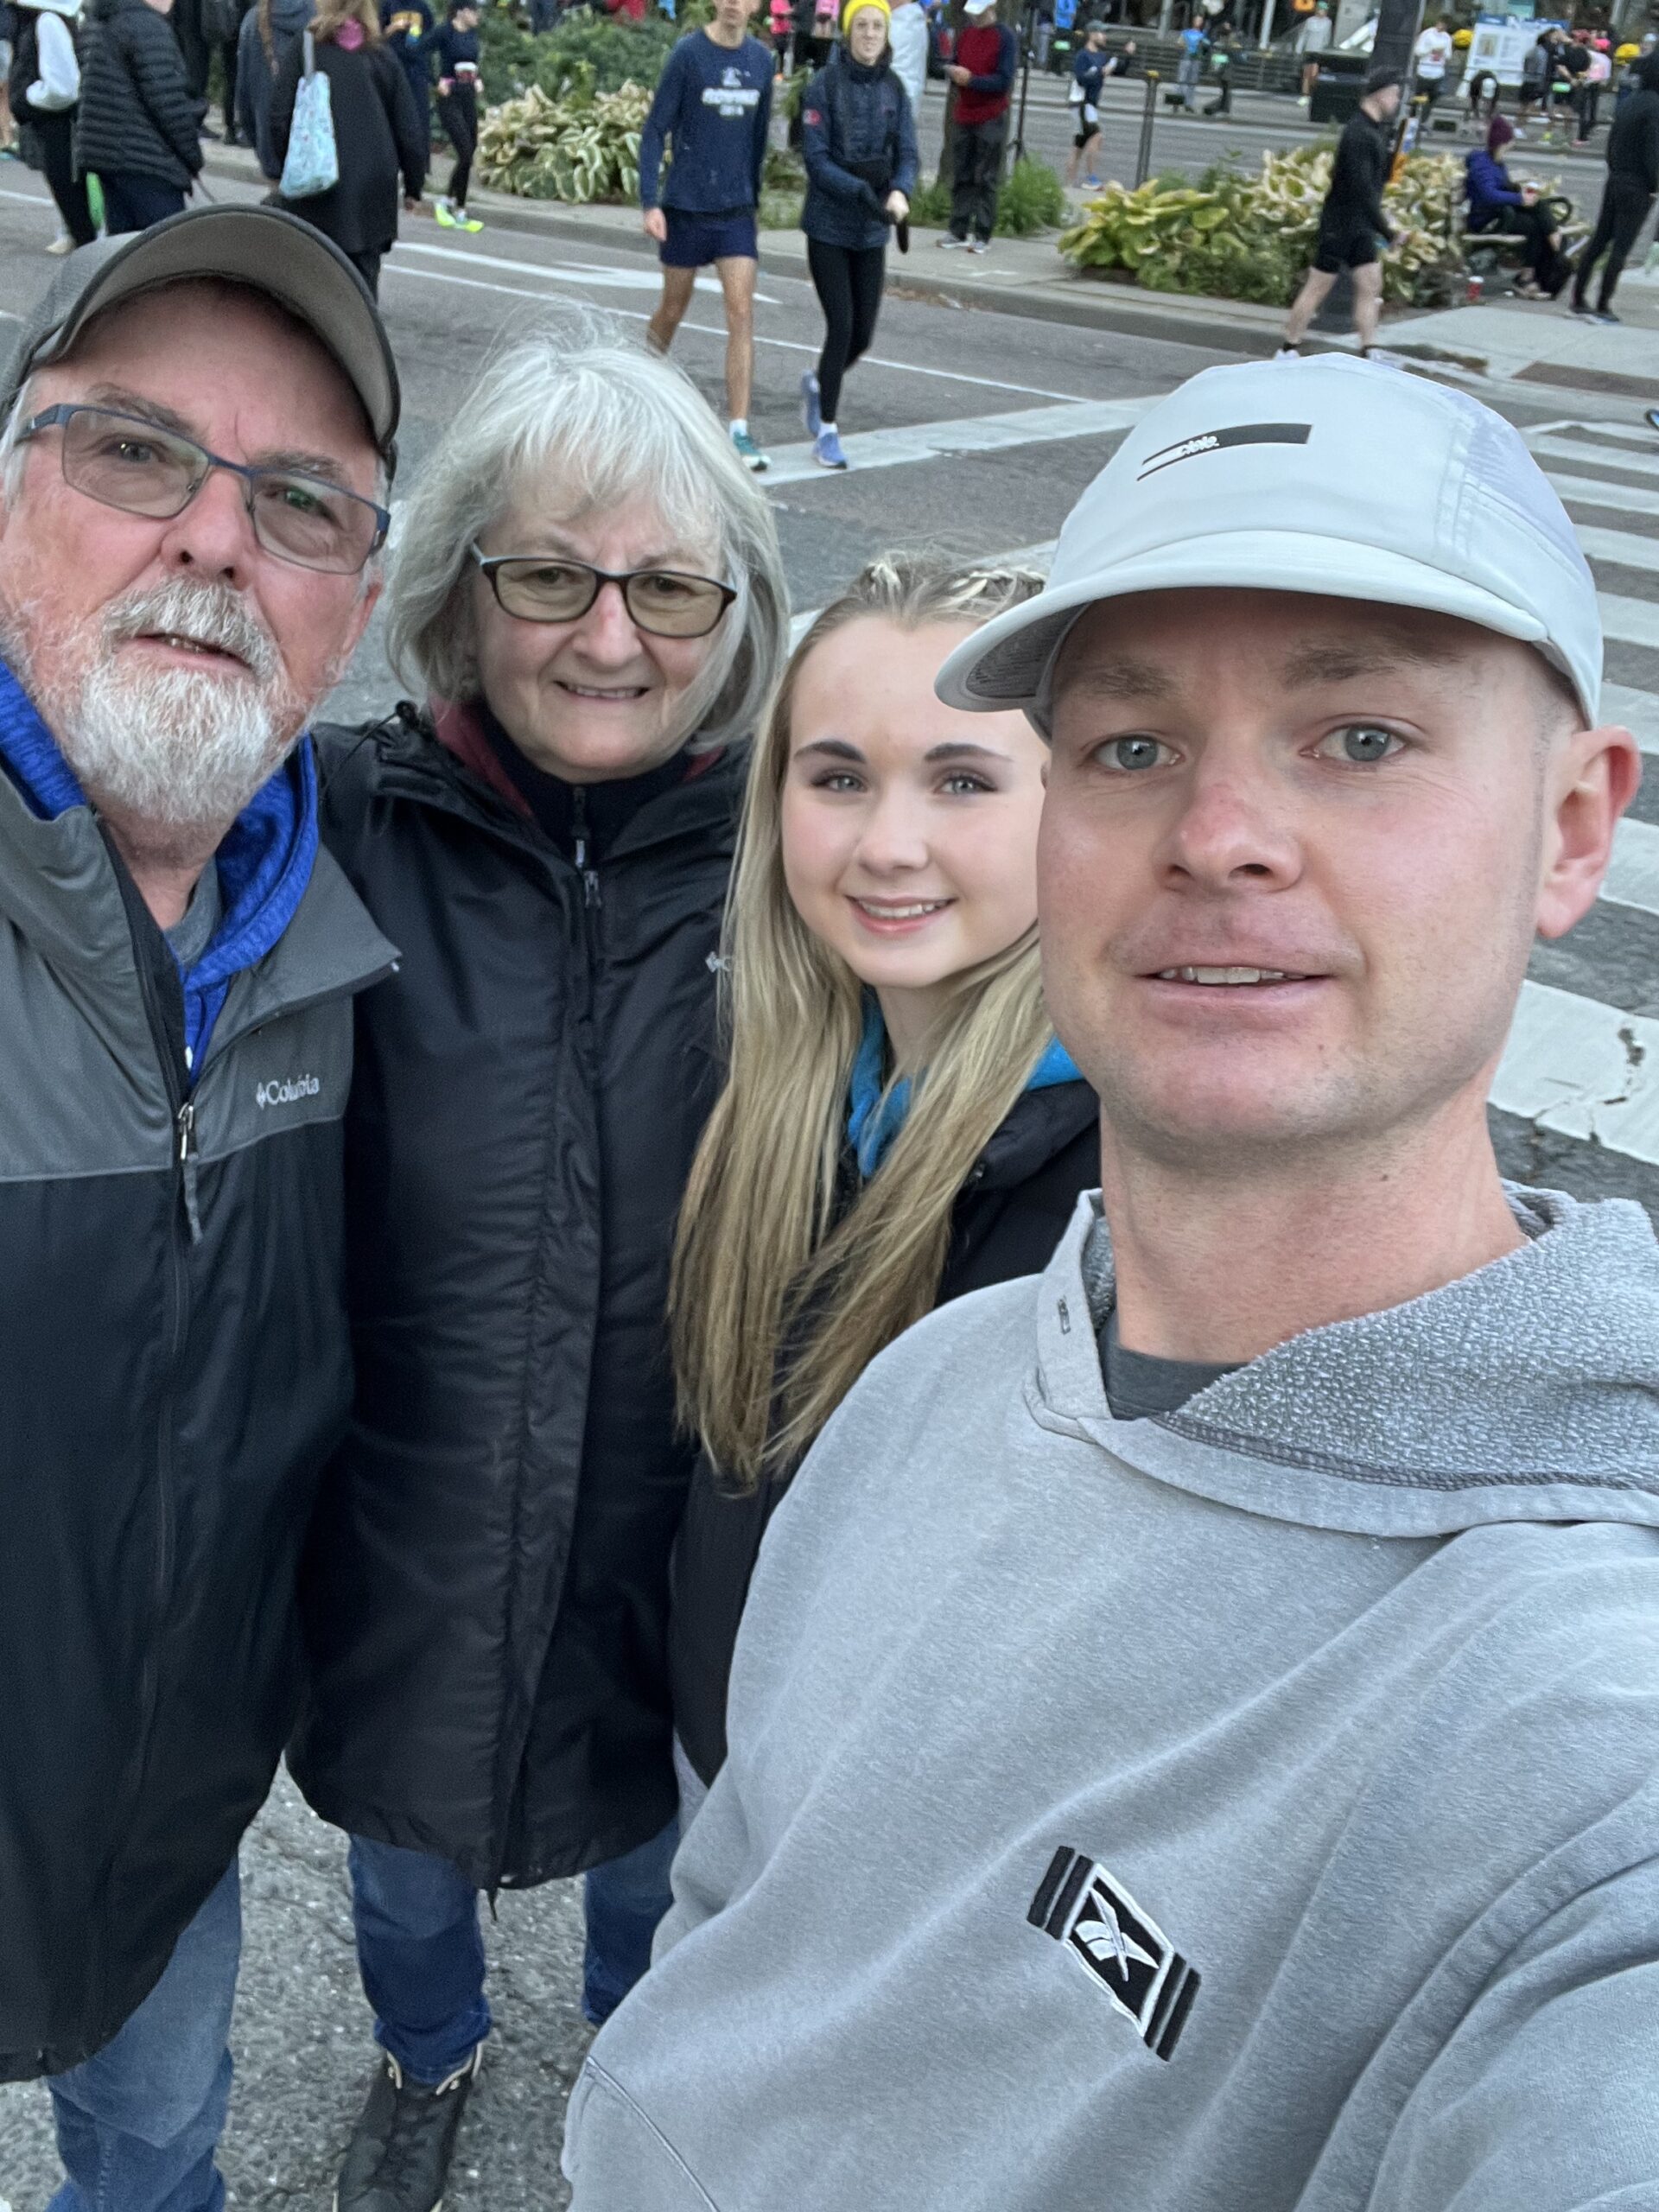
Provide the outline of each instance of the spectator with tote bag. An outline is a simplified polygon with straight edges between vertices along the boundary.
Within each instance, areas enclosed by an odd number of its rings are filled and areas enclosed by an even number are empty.
[[[96,234],[85,181],[76,175],[73,140],[80,86],[79,67],[68,22],[78,11],[79,0],[17,0],[17,29],[10,77],[11,111],[19,124],[26,123],[35,132],[43,174],[64,226],[61,236],[46,249],[57,255],[91,242]]]
[[[281,178],[283,162],[273,146],[271,133],[271,104],[276,78],[287,52],[299,49],[302,35],[310,21],[314,0],[258,0],[244,17],[238,43],[237,109],[238,128],[245,143],[255,149],[263,175],[274,184]]]
[[[400,170],[404,207],[417,207],[424,181],[425,142],[404,71],[383,40],[374,0],[323,0],[299,49],[285,58],[272,96],[271,144],[283,156],[283,200],[329,237],[352,261],[372,294],[377,294],[381,260],[397,235]],[[302,82],[318,79],[327,85],[336,178],[327,188],[300,193],[298,185],[314,181],[293,177],[287,162]]]

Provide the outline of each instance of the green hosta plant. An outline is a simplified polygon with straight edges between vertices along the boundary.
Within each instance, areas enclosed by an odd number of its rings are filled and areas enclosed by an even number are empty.
[[[518,195],[582,204],[601,200],[628,202],[638,196],[639,149],[652,94],[638,85],[626,84],[613,92],[595,92],[591,72],[578,65],[556,100],[533,85],[523,96],[488,111],[480,131],[476,170],[480,182]]]
[[[1135,190],[1109,185],[1058,241],[1060,253],[1081,268],[1126,270],[1146,289],[1226,296],[1276,305],[1289,303],[1311,259],[1321,204],[1330,184],[1331,149],[1313,147],[1265,156],[1255,175],[1214,168],[1194,184],[1156,179]],[[1396,238],[1382,258],[1384,297],[1406,304],[1433,304],[1447,296],[1460,262],[1455,241],[1463,182],[1462,165],[1452,156],[1413,156],[1383,201]]]

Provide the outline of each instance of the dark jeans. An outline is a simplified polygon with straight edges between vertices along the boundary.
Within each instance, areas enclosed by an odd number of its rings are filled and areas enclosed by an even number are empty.
[[[556,25],[559,14],[558,0],[530,0],[530,28],[532,33],[537,34],[551,31]]]
[[[82,2064],[48,2081],[66,2179],[51,2200],[47,2212],[222,2212],[226,2192],[215,2164],[215,2151],[225,2120],[233,2071],[227,2044],[239,1960],[241,1929],[238,1875],[234,1861],[176,1942],[161,1980],[111,2043]]]
[[[1578,137],[1580,143],[1589,139],[1597,124],[1602,81],[1583,83],[1577,89],[1573,99],[1579,117]]]
[[[455,156],[447,197],[457,209],[465,206],[477,140],[477,112],[475,87],[459,85],[449,93],[437,96],[437,116]]]
[[[355,1837],[349,1855],[358,1955],[365,1993],[376,2014],[376,2038],[412,2079],[431,2085],[448,2079],[490,2031],[491,2012],[485,1990],[486,1960],[479,1928],[477,1891],[451,1862],[422,1853]],[[588,1929],[582,2000],[584,2013],[595,2025],[609,2015],[649,1967],[652,1937],[671,1903],[667,1872],[679,1836],[677,1817],[658,1837],[585,1876],[584,1897]]]
[[[96,235],[85,181],[76,176],[73,153],[73,114],[68,111],[44,114],[31,111],[27,119],[35,133],[41,156],[41,170],[64,224],[77,246],[91,243]]]
[[[183,59],[188,93],[194,101],[205,101],[209,72],[210,51],[203,19],[203,0],[175,0],[170,20]]]
[[[838,423],[837,409],[844,372],[866,353],[874,335],[882,294],[885,272],[885,246],[855,251],[808,237],[808,267],[825,316],[826,333],[818,365],[821,415],[825,423]]]
[[[966,239],[971,232],[984,241],[993,235],[1007,130],[1007,115],[982,124],[955,124],[953,137],[953,172],[950,231],[957,239]]]
[[[1621,272],[1654,200],[1637,180],[1612,172],[1607,178],[1595,229],[1578,259],[1573,285],[1574,305],[1583,306],[1596,262],[1605,253],[1598,304],[1601,312],[1608,311]]]
[[[1554,294],[1561,289],[1571,272],[1571,262],[1549,244],[1554,220],[1541,206],[1501,207],[1475,226],[1476,234],[1492,232],[1524,236],[1529,270],[1540,287]]]
[[[1230,72],[1222,78],[1217,97],[1202,111],[1207,116],[1230,115],[1232,87]]]
[[[373,250],[350,254],[348,257],[361,276],[372,296],[378,300],[378,290],[384,250]]]
[[[104,196],[106,232],[110,235],[142,231],[171,215],[183,211],[186,195],[183,189],[146,176],[101,175],[100,179]]]

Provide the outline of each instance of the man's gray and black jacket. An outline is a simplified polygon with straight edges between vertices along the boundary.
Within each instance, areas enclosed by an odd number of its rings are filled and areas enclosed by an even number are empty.
[[[255,800],[219,849],[220,926],[187,978],[23,693],[0,667],[0,2081],[62,2072],[101,2048],[146,1997],[265,1796],[298,1700],[296,1559],[320,1471],[337,1441],[350,1401],[349,1348],[342,1302],[340,1131],[352,1056],[351,994],[391,969],[394,956],[315,840],[315,777],[305,747]]]
[[[93,0],[87,15],[75,141],[77,174],[140,177],[188,192],[202,162],[199,132],[201,108],[190,96],[179,43],[167,18],[143,0]]]
[[[718,1088],[716,955],[744,773],[743,749],[677,760],[627,782],[575,787],[538,773],[484,715],[448,707],[434,729],[411,707],[378,729],[324,736],[323,834],[376,918],[402,949],[399,976],[362,999],[347,1143],[348,1264],[359,1392],[349,1440],[326,1482],[303,1582],[311,1688],[289,1764],[315,1810],[353,1833],[448,1858],[482,1889],[565,1876],[620,1854],[658,1834],[676,1809],[665,1649],[669,1556],[689,1481],[693,1449],[676,1427],[665,1306],[673,1228],[695,1149]]]

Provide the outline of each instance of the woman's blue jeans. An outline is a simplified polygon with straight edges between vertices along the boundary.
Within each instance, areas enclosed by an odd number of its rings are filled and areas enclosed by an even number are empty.
[[[350,1863],[358,1953],[365,1992],[376,2014],[376,2038],[412,2080],[432,2085],[449,2078],[488,2033],[491,2024],[476,1890],[450,1862],[431,1855],[358,1837],[351,1843]],[[667,1873],[678,1838],[678,1819],[645,1845],[586,1874],[584,1887],[588,1928],[582,2000],[584,2015],[595,2024],[607,2018],[649,1967],[652,1936],[671,1901]]]

